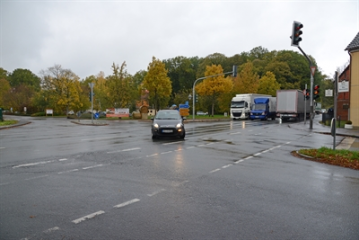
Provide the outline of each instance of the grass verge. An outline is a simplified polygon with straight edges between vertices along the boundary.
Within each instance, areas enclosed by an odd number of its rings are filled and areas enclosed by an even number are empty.
[[[5,126],[15,124],[19,121],[15,120],[3,120],[5,121],[0,121],[0,126]]]
[[[310,160],[324,163],[354,169],[359,170],[359,152],[355,151],[343,150],[334,150],[326,147],[322,147],[318,149],[302,149],[297,152],[300,154],[305,155],[310,157],[312,158],[307,158],[305,159]]]

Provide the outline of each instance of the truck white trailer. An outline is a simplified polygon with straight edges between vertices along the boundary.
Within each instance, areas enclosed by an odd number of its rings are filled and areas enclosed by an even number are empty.
[[[254,103],[254,99],[260,97],[272,97],[271,95],[257,94],[252,93],[248,93],[246,94],[236,94],[236,96],[232,98],[230,110],[230,115],[231,119],[235,120],[236,119],[247,119],[249,118],[251,109]]]
[[[293,119],[297,121],[299,120],[303,120],[305,116],[306,117],[309,118],[310,114],[310,101],[308,100],[305,101],[305,97],[302,91],[300,90],[277,90],[276,103],[277,101],[276,113],[277,111],[277,117],[281,118],[283,121],[291,119]]]

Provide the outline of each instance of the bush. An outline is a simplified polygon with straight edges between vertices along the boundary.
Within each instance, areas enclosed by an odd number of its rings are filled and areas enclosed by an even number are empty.
[[[348,120],[347,122],[346,120],[346,124],[352,124],[352,121]]]

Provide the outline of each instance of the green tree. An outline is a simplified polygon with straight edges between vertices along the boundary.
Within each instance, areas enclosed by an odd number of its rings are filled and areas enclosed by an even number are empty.
[[[156,110],[158,110],[163,107],[167,105],[172,91],[171,79],[167,75],[167,71],[164,63],[154,57],[153,56],[152,60],[147,69],[147,73],[143,81],[143,87],[149,91],[150,101],[154,106]]]
[[[107,78],[106,86],[108,90],[107,98],[109,102],[113,107],[118,108],[125,108],[130,107],[134,99],[137,94],[137,87],[134,81],[132,76],[127,73],[126,69],[126,62],[123,62],[120,68],[118,65],[113,64],[112,66],[113,70],[113,74]]]
[[[0,74],[0,107],[5,107],[4,104],[5,96],[9,91],[11,88],[9,82],[5,79],[7,78],[3,78]]]
[[[271,72],[267,71],[265,75],[261,77],[259,81],[259,85],[257,93],[260,94],[266,94],[270,95],[274,97],[276,96],[276,91],[280,89],[280,85],[276,80],[275,75]]]
[[[37,91],[41,90],[40,89],[40,85],[41,79],[29,70],[27,69],[16,69],[11,73],[9,74],[8,79],[9,82],[12,87],[15,87],[23,84],[28,86],[32,88]]]
[[[229,78],[225,78],[223,74],[223,68],[219,65],[214,65],[210,66],[207,66],[205,74],[208,78],[204,79],[203,82],[199,83],[196,87],[196,91],[200,96],[204,96],[208,98],[210,102],[211,106],[212,116],[214,115],[214,111],[216,103],[220,100],[220,98],[223,94],[227,94],[231,92],[233,85],[232,80]],[[213,75],[218,75],[219,76],[215,76]],[[213,76],[215,77],[209,77]]]

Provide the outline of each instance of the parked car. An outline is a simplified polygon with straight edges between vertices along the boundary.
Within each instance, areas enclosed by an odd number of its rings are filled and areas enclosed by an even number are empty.
[[[183,120],[185,120],[185,118],[180,115],[179,111],[175,110],[159,110],[156,115],[152,120],[151,132],[152,134],[152,139],[154,139],[158,137],[179,137],[182,139],[186,138],[185,137],[185,130]]]
[[[204,116],[208,115],[208,112],[198,111],[197,114],[199,116]]]

